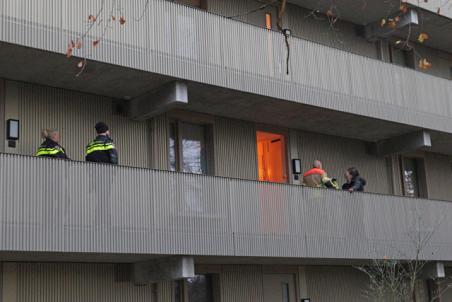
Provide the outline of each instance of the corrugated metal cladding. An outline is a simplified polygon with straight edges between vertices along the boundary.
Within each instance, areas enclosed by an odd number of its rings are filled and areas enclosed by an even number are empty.
[[[257,180],[257,171],[256,130],[254,124],[242,121],[222,118],[216,118],[214,126],[214,141],[215,163],[215,175],[220,176]]]
[[[120,2],[130,19],[126,26],[112,26],[101,46],[93,52],[93,59],[104,62],[261,95],[383,119],[451,133],[452,129],[452,109],[450,103],[452,87],[449,81],[414,71],[297,38],[290,38],[291,50],[290,75],[285,74],[286,49],[281,34],[162,0],[155,0],[150,2],[148,11],[140,22],[134,22],[133,18],[140,15],[144,6],[144,1]],[[35,0],[0,0],[2,14],[0,40],[8,42],[65,54],[68,38],[86,30],[86,17],[99,9],[101,1]],[[92,34],[92,40],[101,34],[102,26],[98,26]],[[106,15],[113,0],[107,0]]]
[[[327,45],[333,47],[376,59],[378,59],[378,53],[376,43],[370,43],[364,38],[356,34],[356,25],[342,20],[335,25],[335,30],[332,30],[328,19],[320,20],[312,18],[312,11],[295,5],[290,4],[287,10],[288,28],[290,28],[295,36],[312,41]]]
[[[452,200],[452,158],[449,156],[442,155],[430,153],[426,153],[425,162],[428,193],[428,197],[431,199]]]
[[[19,119],[21,123],[21,143],[17,152],[27,155],[34,155],[42,140],[40,134],[43,128],[55,128],[60,130],[62,137],[62,143],[71,159],[78,160],[84,160],[85,147],[96,135],[94,126],[97,121],[104,121],[110,126],[115,143],[120,151],[120,164],[124,165],[142,167],[149,167],[148,151],[150,143],[149,126],[147,122],[135,122],[126,117],[115,114],[112,100],[108,98],[48,87],[8,81],[6,89],[17,90],[17,100],[6,100],[12,103],[17,102]]]
[[[264,302],[263,284],[263,274],[261,266],[241,265],[243,266],[224,266],[221,275],[220,273],[221,295],[221,302]]]
[[[373,301],[373,299],[369,298],[369,280],[366,274],[353,267],[342,267],[306,266],[306,275],[308,295],[312,301],[321,302],[341,301],[356,302]],[[427,285],[425,281],[420,281],[416,286],[416,301],[421,302],[425,302],[429,301],[428,296]]]
[[[139,302],[150,302],[155,301],[152,285],[142,286],[135,286],[130,282],[119,282],[115,281],[114,264],[85,264],[17,263],[17,302],[78,302],[82,301],[87,302],[124,302],[128,301]],[[171,300],[166,299],[158,300],[158,302],[171,302]]]
[[[298,153],[302,162],[303,169],[306,170],[311,168],[314,160],[321,160],[325,169],[330,177],[336,177],[340,185],[345,182],[344,175],[345,169],[352,167],[356,167],[367,181],[366,191],[375,193],[392,194],[392,183],[390,175],[391,171],[388,168],[385,158],[373,156],[366,153],[366,147],[365,143],[361,141],[306,132],[300,131],[298,134]]]
[[[435,230],[433,237],[425,249],[424,258],[438,260],[452,260],[451,220],[445,219],[452,214],[452,203],[370,194],[351,194],[345,192],[233,179],[124,167],[0,154],[0,250],[74,252],[250,256],[282,257],[376,259],[385,256],[396,258],[413,256],[413,234],[417,234],[416,227],[421,216],[422,231]]]
[[[306,272],[307,289],[309,298],[313,301],[320,302],[342,301],[359,302],[367,301],[364,290],[365,291],[369,284],[367,276],[365,274],[354,268],[348,267],[311,267],[309,266],[305,268]]]
[[[168,132],[169,126],[168,119],[166,114],[163,114],[154,118],[150,121],[151,125],[151,149],[149,150],[150,154],[151,162],[151,167],[155,169],[165,170],[169,170],[168,163],[169,162],[168,157],[169,152],[168,147],[168,142],[169,136]]]

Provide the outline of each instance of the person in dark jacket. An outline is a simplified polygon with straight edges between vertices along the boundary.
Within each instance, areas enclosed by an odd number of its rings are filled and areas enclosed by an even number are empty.
[[[44,141],[40,146],[37,151],[35,155],[38,157],[45,157],[63,159],[69,159],[64,148],[60,144],[59,146],[60,140],[60,135],[57,129],[42,129],[41,135]]]
[[[86,146],[86,161],[91,162],[105,163],[114,164],[118,164],[118,154],[112,139],[110,137],[110,131],[108,125],[103,122],[98,122],[95,126],[97,136],[91,143]]]
[[[353,168],[348,168],[345,173],[345,177],[347,182],[342,186],[342,189],[345,190],[349,191],[351,193],[356,191],[361,192],[365,191],[364,190],[364,186],[366,185],[366,180],[360,176],[359,172],[356,168],[352,167]]]

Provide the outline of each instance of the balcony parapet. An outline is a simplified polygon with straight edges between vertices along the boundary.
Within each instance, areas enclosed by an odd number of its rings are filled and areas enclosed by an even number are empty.
[[[361,193],[351,194],[346,192],[234,179],[125,167],[28,157],[17,155],[0,154],[0,251],[70,253],[242,256],[335,259],[373,259],[387,257],[408,259],[414,257],[416,245],[413,238],[433,233],[432,238],[422,250],[421,258],[442,261],[452,261],[452,221],[452,206],[450,202]]]

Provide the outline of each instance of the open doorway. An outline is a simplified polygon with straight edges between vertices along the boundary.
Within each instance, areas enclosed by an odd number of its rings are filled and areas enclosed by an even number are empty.
[[[257,131],[257,138],[258,172],[260,181],[276,182],[281,183],[286,183],[288,179],[287,175],[286,160],[286,147],[284,135],[260,131]]]

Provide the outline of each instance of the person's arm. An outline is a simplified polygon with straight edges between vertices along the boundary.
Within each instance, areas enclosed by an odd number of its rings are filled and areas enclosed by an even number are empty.
[[[114,149],[110,149],[109,152],[110,162],[113,164],[117,165],[119,162],[118,157],[118,153],[116,149],[117,148],[112,148]]]
[[[330,189],[334,187],[332,181],[327,175],[328,174],[323,174],[321,179],[322,183],[325,187]]]
[[[356,179],[353,183],[353,185],[347,190],[350,192],[360,191],[358,190],[363,186],[361,181],[360,179]]]

